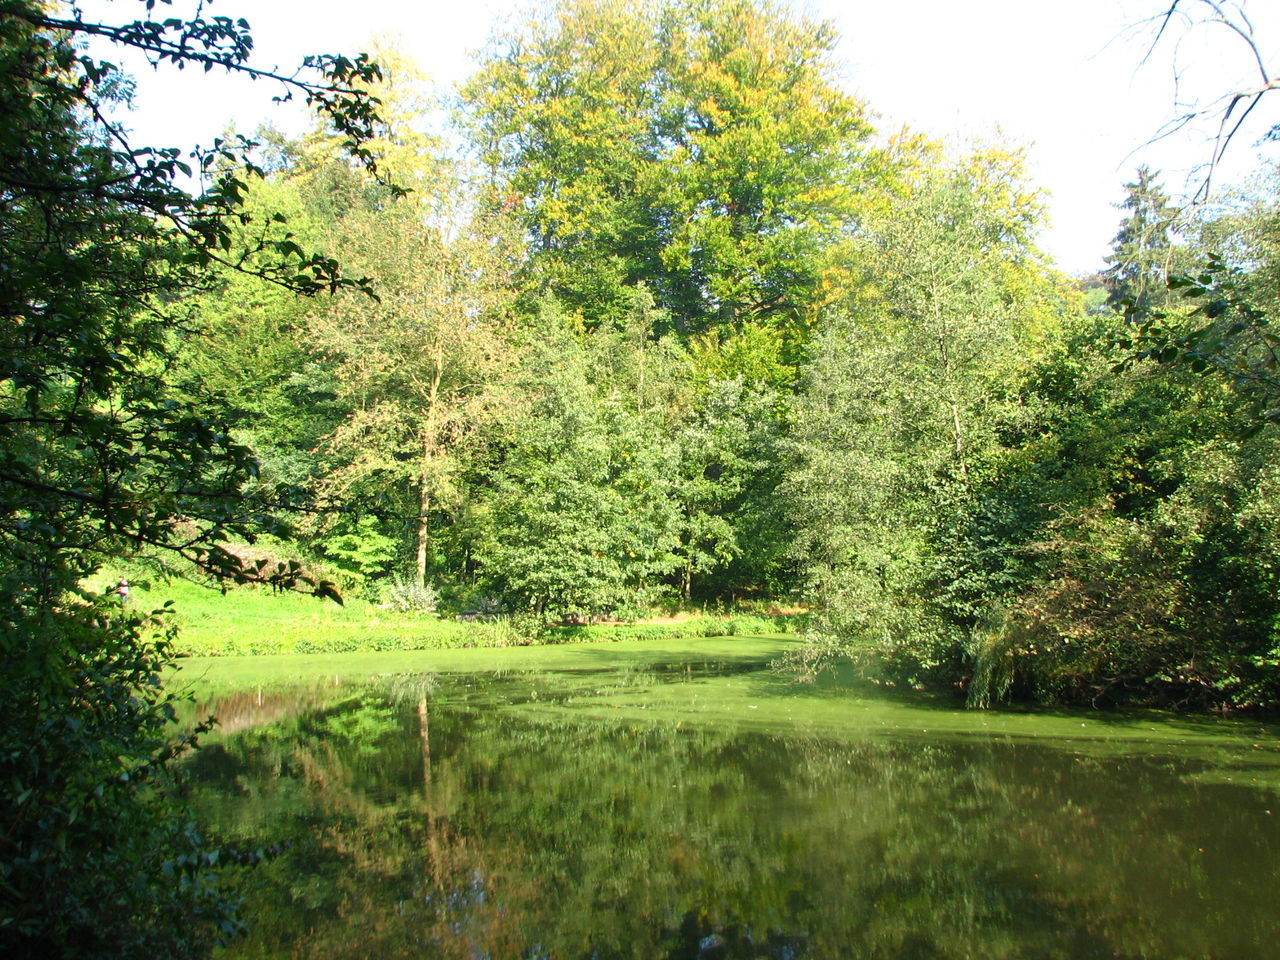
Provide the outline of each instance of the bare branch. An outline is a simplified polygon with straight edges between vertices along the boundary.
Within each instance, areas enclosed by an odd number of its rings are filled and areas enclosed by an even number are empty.
[[[1175,42],[1174,59],[1175,104],[1180,100],[1183,80],[1178,61],[1182,41],[1194,31],[1201,28],[1223,28],[1229,32],[1251,61],[1259,79],[1256,85],[1226,92],[1206,102],[1194,99],[1183,105],[1186,109],[1162,126],[1143,146],[1150,145],[1183,132],[1201,122],[1212,122],[1214,126],[1208,160],[1201,166],[1202,178],[1190,196],[1192,204],[1201,204],[1209,200],[1215,175],[1230,147],[1265,96],[1280,88],[1280,66],[1270,67],[1256,36],[1255,29],[1242,4],[1232,0],[1170,0],[1168,8],[1143,22],[1154,31],[1140,64],[1149,64],[1177,18],[1182,23],[1182,36]]]

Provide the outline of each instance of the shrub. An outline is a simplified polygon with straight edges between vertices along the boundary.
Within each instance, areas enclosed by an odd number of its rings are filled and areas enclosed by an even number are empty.
[[[439,592],[431,583],[419,583],[414,579],[406,577],[394,577],[387,589],[386,600],[392,610],[398,613],[416,613],[435,614],[441,598]]]

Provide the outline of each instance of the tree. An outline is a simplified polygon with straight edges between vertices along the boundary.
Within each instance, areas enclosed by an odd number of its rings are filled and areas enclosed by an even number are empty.
[[[1135,702],[1179,707],[1256,706],[1272,702],[1276,694],[1275,647],[1277,525],[1274,435],[1240,428],[1254,416],[1246,399],[1185,367],[1134,362],[1116,370],[1114,342],[1129,324],[1114,313],[1077,319],[1036,367],[1026,389],[1036,420],[1007,440],[1004,470],[984,489],[984,498],[1016,513],[1020,522],[1007,528],[1001,546],[1019,568],[988,619],[974,634],[974,671],[969,700],[983,706],[1005,695],[1097,703]]]
[[[450,517],[460,507],[464,452],[503,407],[503,385],[516,365],[507,312],[514,256],[499,223],[476,222],[446,233],[446,225],[424,221],[423,202],[403,200],[393,206],[344,219],[342,245],[350,259],[379,272],[379,303],[352,296],[336,298],[328,310],[311,318],[314,341],[333,362],[349,412],[327,441],[337,462],[325,486],[340,498],[361,490],[367,501],[387,491],[390,505],[402,505],[404,492],[411,492],[406,506],[414,517],[413,550],[416,582],[424,585],[433,561],[432,526],[438,516]]]
[[[812,342],[801,391],[792,412],[793,466],[786,490],[799,531],[795,548],[825,622],[818,631],[839,650],[869,652],[887,672],[914,679],[954,677],[963,662],[965,639],[985,600],[965,571],[974,559],[963,538],[983,480],[999,463],[999,435],[1024,416],[1017,389],[1025,362],[1056,323],[1061,301],[1055,279],[1042,265],[1030,239],[1038,204],[1021,182],[1017,157],[993,149],[951,163],[926,154],[904,178],[904,194],[882,220],[872,222],[864,253],[869,269],[867,290],[824,323]]]
[[[1254,411],[1252,432],[1280,418],[1280,339],[1271,328],[1280,290],[1276,232],[1277,216],[1272,194],[1276,174],[1273,169],[1258,179],[1250,192],[1227,194],[1215,209],[1205,208],[1188,226],[1195,229],[1195,248],[1182,253],[1180,268],[1169,274],[1161,307],[1144,312],[1126,310],[1133,323],[1118,339],[1129,353],[1118,366],[1124,368],[1147,359],[1223,378]]]
[[[739,0],[675,0],[626,6],[613,0],[571,0],[551,8],[521,34],[500,39],[464,92],[473,135],[493,179],[494,201],[519,215],[533,243],[532,283],[593,324],[618,320],[628,311],[628,289],[643,282],[683,335],[747,322],[806,323],[841,275],[825,251],[842,240],[861,207],[860,190],[877,175],[864,107],[837,87],[830,55],[836,40],[829,26],[810,22],[776,6]]]
[[[0,7],[0,200],[0,468],[0,688],[6,707],[0,731],[0,948],[8,956],[200,955],[235,927],[230,908],[211,882],[212,856],[166,790],[170,762],[185,744],[168,733],[175,708],[159,677],[173,656],[161,616],[123,608],[88,580],[102,563],[146,549],[186,558],[225,578],[271,580],[272,571],[244,568],[219,544],[280,527],[271,490],[251,490],[258,470],[250,452],[229,434],[216,399],[176,389],[170,376],[178,300],[207,286],[213,265],[255,272],[276,284],[305,293],[355,286],[331,260],[276,234],[238,246],[235,231],[250,219],[242,204],[247,179],[256,173],[241,141],[221,141],[186,162],[177,150],[135,147],[106,113],[125,79],[83,46],[86,37],[143,51],[156,63],[233,71],[279,83],[324,108],[350,137],[357,160],[372,160],[361,146],[376,116],[372,101],[350,84],[377,74],[367,59],[312,58],[306,75],[286,76],[252,66],[247,24],[222,17],[149,18],[118,24],[58,17],[42,2],[7,0]],[[202,188],[195,196],[181,189],[179,177],[199,170]],[[297,583],[294,571],[282,569],[276,582]]]
[[[177,378],[194,384],[193,392],[210,392],[222,398],[227,406],[228,423],[259,463],[259,483],[310,486],[324,471],[327,461],[322,455],[322,440],[336,427],[345,409],[337,397],[339,385],[333,370],[308,340],[306,317],[310,308],[309,300],[253,274],[224,268],[209,284],[209,289],[182,301],[184,317],[177,355]],[[316,247],[327,239],[319,217],[298,185],[277,171],[250,185],[244,207],[255,220],[236,234],[245,235],[276,214],[286,216],[288,222],[275,228],[304,247]]]
[[[672,492],[681,509],[678,553],[681,559],[680,590],[686,602],[692,601],[696,575],[721,596],[766,591],[775,585],[780,558],[786,553],[786,530],[776,503],[776,489],[784,477],[783,428],[779,399],[775,392],[739,378],[712,381],[674,433],[679,455],[677,481]]]
[[[1169,286],[1187,299],[1188,309],[1137,315],[1137,329],[1121,339],[1132,352],[1120,366],[1147,359],[1186,364],[1196,372],[1224,372],[1235,385],[1262,399],[1260,420],[1277,419],[1270,401],[1275,395],[1273,371],[1280,356],[1280,343],[1269,330],[1270,316],[1247,291],[1239,265],[1212,249],[1202,252],[1203,262],[1169,275]],[[1200,205],[1212,200],[1215,175],[1225,155],[1263,102],[1274,104],[1273,93],[1280,89],[1280,71],[1258,36],[1242,0],[1172,0],[1144,23],[1152,35],[1144,63],[1152,57],[1168,35],[1225,38],[1232,55],[1219,58],[1212,72],[1213,92],[1206,96],[1194,89],[1183,90],[1185,63],[1174,59],[1175,99],[1180,112],[1152,138],[1156,141],[1209,121],[1212,147],[1190,201]],[[1242,64],[1244,73],[1223,80],[1221,64]],[[1280,140],[1280,124],[1272,124],[1261,137],[1262,142]]]
[[[1171,234],[1178,214],[1156,181],[1156,174],[1144,165],[1138,168],[1136,180],[1125,185],[1127,196],[1120,208],[1129,211],[1113,241],[1113,250],[1107,261],[1109,265],[1101,274],[1108,293],[1107,303],[1114,308],[1124,310],[1136,317],[1146,317],[1169,302],[1167,278],[1175,269],[1175,249]]]
[[[479,497],[475,554],[480,577],[513,604],[546,617],[582,620],[602,616],[636,615],[657,599],[664,581],[678,567],[675,555],[678,520],[671,494],[676,465],[672,449],[664,441],[661,419],[646,411],[637,411],[627,397],[611,388],[606,368],[581,341],[554,305],[547,303],[535,321],[518,380],[524,408],[510,415],[502,459]]]

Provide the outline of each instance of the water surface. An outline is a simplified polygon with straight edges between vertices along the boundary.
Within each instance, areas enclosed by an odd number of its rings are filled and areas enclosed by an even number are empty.
[[[227,957],[657,958],[1273,958],[1280,949],[1280,852],[1277,742],[1273,728],[1134,715],[975,714],[928,701],[831,685],[798,689],[757,664],[701,663],[674,658],[557,673],[388,677],[376,683],[240,692],[215,704],[225,730],[191,760],[194,796],[203,821],[243,854],[277,851],[238,875],[253,932],[226,952]]]

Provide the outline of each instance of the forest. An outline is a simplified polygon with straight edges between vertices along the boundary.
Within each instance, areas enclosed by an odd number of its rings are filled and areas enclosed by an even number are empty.
[[[877,127],[874,110],[840,83],[833,28],[769,0],[558,0],[488,46],[439,129],[440,99],[405,50],[311,59],[309,79],[251,67],[249,24],[224,17],[173,18],[94,23],[53,3],[0,0],[0,595],[3,599],[3,936],[43,929],[42,889],[95,918],[79,950],[129,949],[135,926],[106,927],[93,909],[102,875],[124,877],[110,895],[172,934],[171,956],[201,954],[184,930],[224,914],[197,833],[142,788],[185,746],[169,734],[175,699],[156,679],[176,648],[167,621],[84,585],[103,565],[125,561],[170,574],[399,603],[448,616],[517,616],[534,625],[632,620],[670,609],[804,610],[804,649],[785,668],[807,674],[848,661],[876,684],[949,691],[978,708],[1010,702],[1268,711],[1280,703],[1280,342],[1268,324],[1280,303],[1280,167],[1189,209],[1145,166],[1134,171],[1105,271],[1066,277],[1035,245],[1043,203],[1018,150],[1000,142],[961,145]],[[84,41],[90,37],[195,69],[248,72],[292,90],[316,111],[311,132],[234,131],[197,154],[127,143],[110,110],[127,99],[128,78]],[[165,885],[140,882],[158,848],[190,850]],[[70,842],[96,867],[69,879],[57,852]]]
[[[542,622],[637,618],[659,605],[795,605],[812,612],[805,670],[848,656],[880,682],[959,688],[977,706],[1006,699],[1236,708],[1272,705],[1277,694],[1275,351],[1266,323],[1279,294],[1274,170],[1191,214],[1177,207],[1151,169],[1135,171],[1106,271],[1065,278],[1034,245],[1042,208],[1017,151],[998,143],[958,146],[874,129],[871,110],[835,81],[834,34],[784,8],[743,2],[675,2],[631,8],[590,2],[551,6],[521,34],[497,38],[462,91],[453,119],[467,146],[461,153],[429,132],[429,88],[406,54],[378,49],[380,118],[367,148],[393,190],[341,155],[337,136],[321,122],[300,141],[256,132],[258,168],[231,244],[322,248],[369,285],[302,300],[237,262],[185,301],[171,375],[219,398],[229,430],[260,464],[254,484],[309,491],[311,513],[295,519],[295,554],[345,590],[380,598],[390,590],[441,610],[526,614]]]

